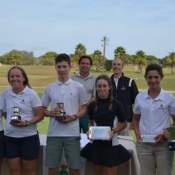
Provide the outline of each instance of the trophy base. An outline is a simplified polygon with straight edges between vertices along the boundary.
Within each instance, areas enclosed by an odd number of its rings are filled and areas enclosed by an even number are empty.
[[[20,116],[13,116],[11,119],[10,123],[12,124],[16,124],[20,122],[18,121],[22,119],[21,118]]]
[[[63,116],[57,115],[59,116],[55,116],[55,119],[59,121],[60,120],[61,121],[62,119],[63,121],[65,117]]]

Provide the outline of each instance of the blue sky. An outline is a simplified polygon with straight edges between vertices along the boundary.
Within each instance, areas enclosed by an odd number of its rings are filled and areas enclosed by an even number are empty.
[[[102,38],[105,34],[109,39],[106,54],[108,58],[112,58],[114,49],[119,46],[123,46],[129,54],[133,54],[138,50],[144,50],[148,54],[152,54],[158,57],[162,57],[175,50],[175,0],[28,0],[0,0],[0,55],[1,55],[13,49],[33,51],[36,56],[38,56],[48,51],[55,51],[59,53],[64,52],[73,53],[77,44],[80,42],[84,44],[87,49],[87,53],[91,53],[96,49],[102,50],[101,41]]]

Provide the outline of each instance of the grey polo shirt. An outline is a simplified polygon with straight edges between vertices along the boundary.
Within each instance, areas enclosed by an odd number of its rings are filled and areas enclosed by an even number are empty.
[[[39,97],[36,92],[32,89],[28,87],[25,87],[19,94],[15,94],[12,90],[13,89],[8,89],[3,92],[4,102],[4,104],[3,111],[7,113],[5,129],[4,130],[4,134],[7,136],[20,138],[23,137],[31,136],[37,134],[37,128],[36,124],[33,124],[29,126],[23,127],[16,127],[11,125],[10,123],[11,119],[11,115],[13,114],[13,107],[19,107],[20,111],[20,115],[22,120],[31,120],[34,116],[35,115],[34,108],[36,108],[42,106],[41,101]]]
[[[86,78],[82,78],[79,73],[75,73],[77,74],[72,75],[71,79],[73,79],[73,80],[78,82],[82,84],[84,87],[86,91],[88,96],[88,97],[89,102],[91,98],[95,96],[95,84],[96,78],[95,76],[90,74],[90,76],[89,74]]]

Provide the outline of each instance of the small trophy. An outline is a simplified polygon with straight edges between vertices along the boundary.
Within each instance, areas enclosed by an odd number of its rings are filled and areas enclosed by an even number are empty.
[[[175,151],[175,126],[171,126],[173,127],[168,128],[169,133],[168,146],[170,151]]]
[[[20,119],[21,121],[20,111],[19,107],[13,107],[13,112],[11,116],[11,122],[10,123],[12,124],[16,124]]]
[[[63,119],[64,118],[66,113],[65,114],[64,107],[64,103],[60,102],[56,104],[58,105],[57,106],[59,109],[58,113],[56,117],[60,117],[58,118]]]

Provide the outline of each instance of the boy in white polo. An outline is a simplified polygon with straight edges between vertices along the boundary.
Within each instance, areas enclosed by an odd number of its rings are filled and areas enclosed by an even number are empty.
[[[48,132],[46,152],[47,160],[46,160],[49,171],[48,175],[56,175],[57,171],[57,167],[60,165],[63,149],[68,165],[70,168],[71,175],[79,175],[80,173],[79,168],[80,170],[80,140],[79,123],[79,119],[83,116],[86,111],[86,105],[88,101],[86,92],[83,86],[79,83],[74,81],[69,78],[69,73],[71,65],[69,56],[65,54],[59,54],[55,59],[55,66],[58,76],[58,80],[47,87],[42,98],[42,103],[45,108],[45,114],[50,117],[50,120]],[[61,103],[64,105],[64,110],[65,114],[64,117],[56,117],[60,109],[56,104]],[[51,111],[46,110],[50,103]]]
[[[156,64],[151,64],[147,66],[145,73],[145,78],[147,82],[148,86],[148,90],[145,91],[138,94],[135,101],[134,114],[133,119],[133,123],[137,140],[137,149],[141,167],[141,175],[171,175],[172,171],[171,153],[168,148],[167,136],[165,130],[170,127],[171,123],[171,116],[173,120],[173,125],[175,125],[175,98],[171,94],[164,90],[160,86],[160,81],[162,80],[163,76],[162,68]]]

